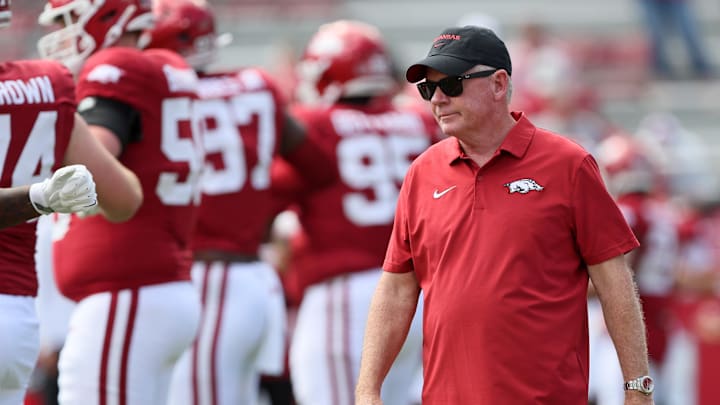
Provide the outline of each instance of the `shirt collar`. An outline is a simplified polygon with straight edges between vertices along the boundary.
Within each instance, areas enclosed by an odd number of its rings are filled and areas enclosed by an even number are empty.
[[[537,129],[522,112],[512,112],[511,115],[515,119],[516,123],[509,132],[499,148],[500,151],[504,151],[514,156],[519,159],[524,156]],[[467,158],[467,156],[461,147],[457,138],[450,138],[445,146],[444,150],[448,163],[451,164],[460,159]]]

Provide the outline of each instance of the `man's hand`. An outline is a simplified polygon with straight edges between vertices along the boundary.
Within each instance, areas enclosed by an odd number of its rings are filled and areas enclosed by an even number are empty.
[[[31,184],[29,195],[30,200],[36,210],[42,214],[48,214],[53,212],[68,213],[87,210],[97,205],[97,196],[92,175],[84,165],[72,165],[58,169],[51,178],[47,179],[40,183]]]

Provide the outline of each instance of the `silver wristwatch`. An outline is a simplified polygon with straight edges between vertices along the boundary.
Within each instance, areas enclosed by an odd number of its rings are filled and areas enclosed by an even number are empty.
[[[647,376],[642,376],[629,381],[625,382],[625,390],[631,390],[638,391],[646,395],[652,394],[654,387],[654,382],[651,377],[646,375]]]

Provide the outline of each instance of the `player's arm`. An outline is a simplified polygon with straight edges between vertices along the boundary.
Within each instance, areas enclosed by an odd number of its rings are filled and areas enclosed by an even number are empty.
[[[601,303],[607,328],[615,346],[625,381],[649,374],[647,346],[644,321],[636,286],[624,255],[620,255],[601,263],[589,266],[588,271],[598,297]],[[652,404],[652,396],[648,396],[636,391],[626,391],[626,403]]]
[[[281,135],[280,154],[285,156],[293,152],[296,148],[300,147],[307,137],[306,130],[303,125],[286,111],[284,113],[282,134]]]
[[[334,162],[317,142],[313,137],[309,136],[305,127],[289,113],[285,111],[284,116],[284,123],[281,135],[280,148],[280,154],[291,166],[297,170],[306,186],[314,188],[320,188],[330,184],[337,180],[339,176],[338,170]]]
[[[29,190],[30,186],[20,186],[9,188],[0,188],[0,221],[0,228],[4,228],[16,225],[33,218],[41,214],[35,209],[30,200],[29,195]]]
[[[392,273],[384,271],[372,298],[364,337],[359,376],[356,388],[356,405],[376,405],[381,404],[380,395],[382,384],[405,340],[416,310],[420,290],[414,272],[400,273]]]
[[[141,185],[136,175],[124,166],[114,157],[112,152],[119,152],[120,148],[119,143],[114,146],[111,142],[105,148],[101,142],[102,134],[95,134],[103,129],[94,128],[92,132],[82,117],[76,113],[74,127],[68,148],[65,157],[65,164],[81,163],[87,166],[94,178],[100,207],[104,216],[110,221],[119,222],[127,220],[133,216],[142,203],[143,197]]]
[[[51,177],[39,182],[29,185],[10,188],[0,188],[0,229],[18,224],[36,217],[41,214],[49,214],[54,212],[63,213],[70,213],[84,211],[97,207],[97,197],[94,180],[91,174],[84,165],[69,165],[61,168],[54,172]]]

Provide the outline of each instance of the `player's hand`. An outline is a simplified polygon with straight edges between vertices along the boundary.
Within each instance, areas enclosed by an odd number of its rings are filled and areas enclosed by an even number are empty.
[[[81,210],[77,212],[76,213],[77,217],[81,218],[85,218],[100,214],[100,206],[97,204],[87,209]]]
[[[29,195],[31,202],[36,210],[42,214],[48,214],[53,212],[64,213],[76,212],[91,209],[97,205],[97,196],[92,175],[84,165],[72,165],[58,169],[49,179],[31,185]]]

